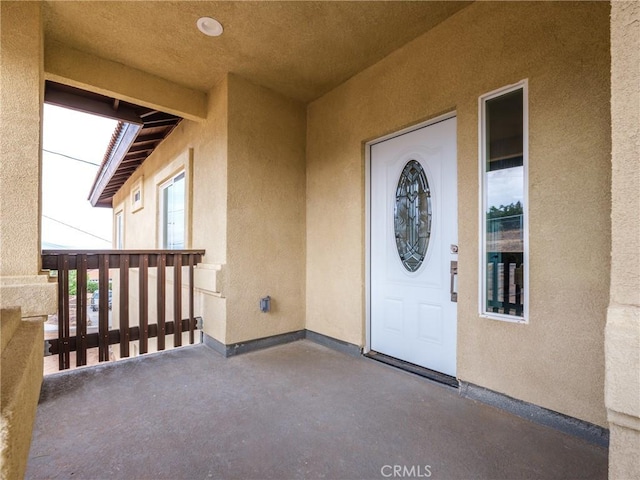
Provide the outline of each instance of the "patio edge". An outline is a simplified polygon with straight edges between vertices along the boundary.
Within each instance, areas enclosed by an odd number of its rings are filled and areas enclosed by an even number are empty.
[[[605,448],[609,448],[609,430],[595,424],[559,413],[531,403],[516,399],[495,391],[466,382],[460,380],[460,395],[466,398],[480,402],[500,409],[543,426],[546,426]]]
[[[227,345],[222,343],[206,334],[203,334],[204,340],[204,344],[225,357],[229,357],[267,348],[300,340],[305,338],[305,330],[300,330],[261,338]]]
[[[353,357],[360,357],[362,354],[362,349],[357,345],[340,340],[309,330],[305,330],[305,338],[313,342]]]
[[[362,352],[361,348],[357,345],[346,342],[315,332],[308,330],[299,330],[296,331],[227,345],[219,341],[208,335],[203,333],[203,343],[208,347],[225,357],[229,357],[267,348],[300,340],[307,339],[315,343],[345,354],[353,357],[357,357],[361,356]]]

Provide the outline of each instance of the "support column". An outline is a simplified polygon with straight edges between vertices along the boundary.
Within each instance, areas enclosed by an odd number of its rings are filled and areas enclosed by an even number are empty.
[[[610,304],[608,311],[605,342],[606,374],[605,394],[610,428],[609,465],[609,479],[640,478],[640,3],[633,1],[611,1],[611,83],[612,147],[612,258]]]
[[[41,134],[42,130],[42,105],[44,86],[43,59],[42,3],[34,1],[1,1],[0,6],[0,225],[0,307],[21,307],[23,317],[36,317],[56,312],[56,286],[48,282],[46,277],[40,275]]]
[[[0,438],[0,478],[22,478],[26,469],[32,432],[43,375],[43,320],[46,315],[56,311],[56,285],[40,274],[41,150],[42,124],[42,103],[44,86],[43,60],[42,3],[38,1],[1,1],[0,6],[0,323],[2,327],[2,356]],[[34,321],[22,321],[27,317]]]

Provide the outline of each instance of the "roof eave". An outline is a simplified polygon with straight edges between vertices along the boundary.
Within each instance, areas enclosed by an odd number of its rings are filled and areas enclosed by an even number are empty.
[[[114,133],[114,138],[106,154],[102,164],[99,170],[89,195],[89,200],[93,207],[111,207],[111,201],[101,198],[104,191],[113,176],[122,162],[143,126],[139,124],[120,122]]]

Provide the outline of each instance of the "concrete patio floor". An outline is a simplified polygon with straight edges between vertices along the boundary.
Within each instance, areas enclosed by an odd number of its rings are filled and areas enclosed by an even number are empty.
[[[423,478],[444,479],[605,479],[607,475],[607,449],[457,395],[458,391],[365,358],[354,358],[305,340],[225,359],[203,344],[46,377],[42,388],[26,479],[209,479],[291,479],[314,478],[343,479]]]

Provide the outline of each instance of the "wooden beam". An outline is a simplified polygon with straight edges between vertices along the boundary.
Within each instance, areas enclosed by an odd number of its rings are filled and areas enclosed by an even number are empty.
[[[71,93],[58,90],[51,82],[47,82],[45,90],[45,103],[63,107],[82,112],[96,115],[138,125],[143,125],[143,121],[132,109],[121,106],[115,111],[111,103],[106,103]]]
[[[154,142],[162,140],[165,138],[166,132],[164,131],[163,131],[151,134],[145,133],[142,134],[136,139],[135,143],[138,144],[149,142]]]

